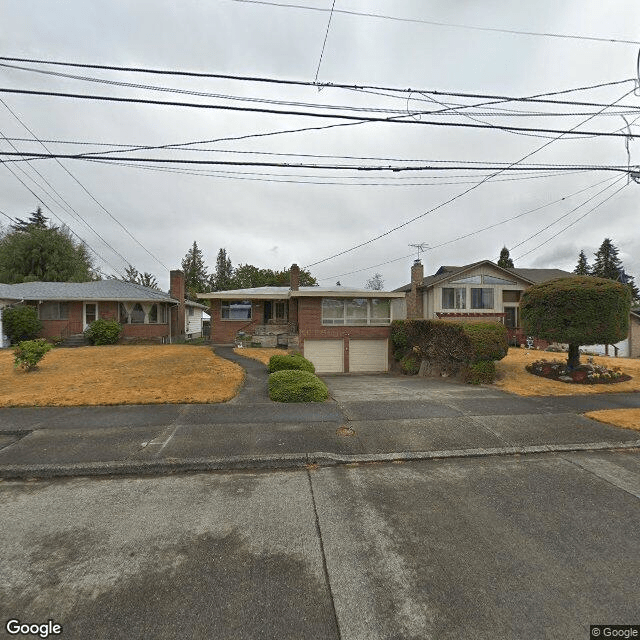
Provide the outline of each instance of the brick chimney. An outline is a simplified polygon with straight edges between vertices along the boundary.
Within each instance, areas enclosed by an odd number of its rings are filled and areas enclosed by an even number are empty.
[[[300,275],[300,267],[295,263],[291,265],[290,272],[290,289],[293,291],[299,291]]]
[[[185,335],[185,280],[183,271],[179,270],[170,270],[170,286],[169,295],[180,302],[179,306],[171,307],[171,335],[174,337],[180,337]]]
[[[424,277],[424,268],[420,260],[416,259],[411,268],[411,289],[406,296],[407,319],[423,319],[423,293],[421,289]]]

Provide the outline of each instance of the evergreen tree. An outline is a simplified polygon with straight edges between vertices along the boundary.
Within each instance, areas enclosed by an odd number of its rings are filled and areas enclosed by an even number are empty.
[[[136,268],[130,264],[125,268],[124,279],[125,282],[138,283],[139,278],[140,274]]]
[[[514,264],[512,259],[510,257],[509,250],[504,245],[500,253],[500,256],[497,263],[498,266],[504,268],[514,268]]]
[[[590,275],[590,269],[587,260],[586,256],[583,250],[581,250],[579,256],[577,265],[573,272],[574,274],[579,275]]]
[[[74,240],[66,227],[49,226],[40,210],[35,212],[28,221],[19,220],[16,228],[12,227],[0,240],[0,282],[10,284],[33,281],[78,282],[94,280],[99,277],[85,245]]]
[[[609,238],[605,238],[599,249],[595,254],[595,260],[590,275],[617,281],[627,285],[631,292],[632,300],[636,303],[640,298],[640,292],[635,284],[633,277],[626,274],[621,261],[618,256],[618,249]]]
[[[138,284],[150,288],[154,289],[159,290],[159,287],[157,279],[155,276],[147,272],[139,274],[138,280]]]
[[[215,271],[212,275],[209,281],[211,287],[213,291],[224,291],[233,288],[233,269],[231,260],[227,255],[226,249],[220,247],[217,257]]]
[[[202,252],[197,245],[195,240],[191,248],[190,248],[182,261],[181,266],[185,276],[185,290],[188,297],[195,300],[197,297],[196,293],[203,293],[207,289],[208,283],[208,277],[207,268],[205,265]]]

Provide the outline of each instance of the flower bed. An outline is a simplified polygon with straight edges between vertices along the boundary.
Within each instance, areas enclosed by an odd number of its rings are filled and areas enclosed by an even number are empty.
[[[572,370],[568,369],[565,361],[562,361],[541,359],[526,365],[526,370],[530,373],[542,377],[567,383],[578,384],[609,384],[627,381],[632,377],[621,372],[620,367],[609,368],[589,362],[578,367]]]

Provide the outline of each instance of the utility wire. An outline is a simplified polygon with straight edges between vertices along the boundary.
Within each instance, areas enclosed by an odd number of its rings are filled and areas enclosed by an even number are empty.
[[[491,125],[463,122],[448,122],[425,120],[402,120],[394,118],[369,117],[330,113],[317,113],[305,111],[284,110],[250,107],[156,100],[126,97],[120,97],[100,95],[78,94],[72,93],[0,88],[0,93],[5,93],[23,95],[32,95],[94,101],[152,105],[242,112],[305,117],[337,119],[364,122],[380,122],[398,124],[409,124],[480,129],[499,129],[513,131],[527,131],[531,132],[565,134],[574,132],[575,127],[568,130],[545,128]],[[628,134],[600,131],[578,132],[578,135],[594,137],[628,137]]]
[[[477,26],[436,21],[413,18],[406,18],[390,15],[367,12],[361,12],[352,10],[336,9],[335,13],[354,16],[388,20],[397,22],[419,24],[441,27],[517,35],[545,37],[560,39],[582,40],[598,42],[628,44],[639,45],[640,41],[606,37],[587,36],[571,34],[562,34],[547,32],[539,32]],[[261,5],[282,8],[289,8],[321,12],[326,12],[330,9],[280,2],[270,2],[263,0],[231,0],[239,3]]]
[[[612,194],[589,210],[584,214],[556,233],[550,238],[549,238],[532,249],[514,259],[514,260],[518,260],[530,254],[557,237],[562,233],[586,217],[609,200],[616,196],[630,184],[626,183]]]
[[[332,6],[330,12],[326,30],[318,64],[314,80],[314,83],[317,83],[319,73],[324,53],[328,35],[335,6],[336,0],[333,0]]]
[[[556,141],[556,138],[543,144],[513,163],[505,169],[501,169],[495,173],[488,177],[484,178],[476,184],[421,214],[410,219],[366,241],[315,262],[309,264],[303,267],[307,269],[355,250],[380,239],[448,205],[478,188],[483,184],[503,172],[507,169],[511,169],[518,165],[528,158],[538,153]],[[627,92],[613,102],[610,106],[614,105],[627,96],[634,92],[635,88]],[[573,127],[572,131],[583,125],[598,114],[594,114]],[[557,139],[561,138],[565,134],[561,134]],[[608,106],[602,109],[608,109]]]
[[[63,169],[102,210],[127,233],[128,236],[137,244],[150,256],[167,271],[169,270],[162,262],[139,241],[133,235],[103,204],[96,199],[96,198],[57,158],[54,158],[59,166]],[[36,135],[12,109],[3,101],[5,106],[16,119],[33,137],[37,141],[49,152],[48,148],[41,142]]]

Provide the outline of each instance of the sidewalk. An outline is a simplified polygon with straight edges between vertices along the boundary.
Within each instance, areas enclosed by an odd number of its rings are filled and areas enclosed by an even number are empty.
[[[329,465],[363,462],[520,454],[640,447],[640,432],[606,426],[578,414],[589,410],[640,406],[640,394],[614,394],[561,398],[521,398],[487,387],[474,387],[446,381],[390,376],[325,376],[332,399],[325,403],[279,404],[270,401],[266,391],[267,370],[261,363],[234,354],[231,348],[217,348],[217,354],[242,364],[247,373],[244,387],[234,400],[220,405],[134,405],[110,407],[34,408],[0,409],[0,477],[9,478],[162,473],[232,469],[293,468],[312,464]]]

